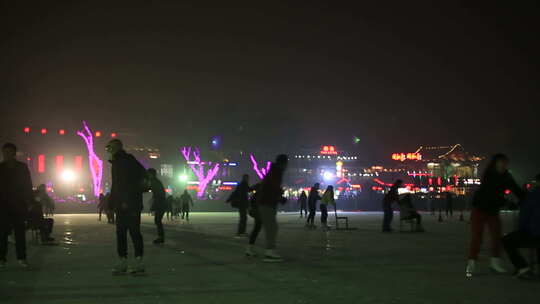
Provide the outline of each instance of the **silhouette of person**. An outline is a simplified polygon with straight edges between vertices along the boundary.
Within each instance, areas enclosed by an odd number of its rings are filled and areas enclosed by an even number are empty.
[[[412,195],[408,192],[399,202],[401,217],[402,220],[416,220],[416,232],[425,232],[425,230],[422,225],[422,217],[417,211],[415,207],[413,206],[412,201]]]
[[[190,208],[194,205],[193,200],[186,189],[182,195],[181,195],[180,199],[182,207],[182,210],[181,219],[185,219],[189,222],[189,218]]]
[[[469,258],[466,269],[467,276],[472,276],[475,271],[476,261],[478,258],[485,225],[489,227],[492,251],[492,256],[490,260],[490,269],[501,274],[507,271],[502,265],[500,257],[502,245],[501,241],[502,233],[502,226],[500,216],[500,208],[506,204],[505,191],[510,189],[520,200],[524,195],[524,191],[517,184],[508,170],[509,158],[503,154],[495,154],[488,164],[483,174],[480,187],[475,193],[473,197],[473,208],[471,212],[471,237],[469,254]]]
[[[327,224],[328,212],[328,206],[329,204],[335,206],[334,191],[334,190],[333,186],[329,185],[325,191],[321,199],[321,202],[319,208],[321,212],[321,223],[323,228],[327,229],[329,228]]]
[[[504,248],[509,258],[516,270],[516,276],[522,279],[535,280],[534,268],[524,259],[519,250],[521,248],[536,248],[537,261],[540,261],[540,173],[535,178],[534,185],[531,191],[527,194],[525,199],[520,204],[520,209],[518,225],[518,229],[505,235],[502,240]]]
[[[102,215],[105,211],[105,195],[102,193],[100,193],[98,201],[98,221],[101,221]]]
[[[384,232],[392,232],[391,224],[393,219],[393,214],[392,203],[399,203],[398,188],[403,184],[402,180],[397,180],[391,187],[388,192],[384,197],[383,202],[383,213],[384,211],[382,230]]]
[[[249,214],[254,220],[254,225],[250,234],[249,239],[249,243],[247,248],[245,252],[246,256],[253,257],[257,255],[254,250],[254,246],[256,242],[258,236],[262,228],[262,223],[257,202],[257,198],[261,192],[262,184],[258,183],[251,188],[254,192],[251,198],[250,203],[249,210]]]
[[[453,217],[453,197],[451,192],[446,192],[445,211],[447,217]]]
[[[305,191],[302,191],[298,199],[298,202],[300,210],[300,217],[306,216],[306,218],[308,213],[307,210],[307,196]]]
[[[155,244],[160,244],[164,243],[164,231],[162,221],[165,212],[166,206],[166,195],[164,187],[161,181],[157,177],[157,171],[153,168],[147,169],[149,181],[149,187],[152,192],[152,204],[151,209],[154,213],[154,222],[157,228],[157,232],[158,236],[153,242]]]
[[[257,203],[262,224],[265,231],[266,241],[266,248],[264,262],[279,262],[283,261],[282,257],[275,251],[276,247],[278,229],[277,218],[277,207],[278,203],[285,203],[283,196],[282,182],[284,173],[287,167],[288,159],[286,155],[282,154],[277,156],[276,161],[271,166],[269,172],[262,181],[261,192],[257,197]]]
[[[314,221],[316,214],[317,200],[318,202],[321,198],[321,197],[319,193],[320,185],[319,183],[315,183],[313,187],[310,190],[308,197],[308,202],[309,214],[307,220],[306,226],[313,229],[315,228]]]
[[[107,144],[106,149],[110,155],[110,161],[112,165],[112,181],[109,204],[115,210],[116,220],[117,250],[119,258],[119,262],[113,269],[113,274],[120,274],[128,272],[127,259],[127,235],[129,231],[134,246],[135,256],[135,264],[131,267],[129,272],[135,274],[144,272],[145,268],[143,262],[143,238],[140,229],[141,214],[143,207],[143,199],[142,194],[146,187],[146,169],[131,155],[124,151],[122,142],[117,139],[113,139]]]
[[[32,182],[29,170],[26,164],[16,159],[17,147],[11,143],[7,143],[2,147],[3,160],[0,164],[0,263],[0,267],[4,266],[6,262],[8,236],[13,229],[15,235],[16,253],[19,265],[23,267],[28,267],[26,253],[25,222],[29,205],[33,198]]]
[[[34,193],[34,200],[32,200],[29,209],[28,226],[37,228],[39,231],[42,245],[55,245],[54,240],[50,235],[51,235],[54,224],[54,220],[51,218],[44,218],[44,206],[48,204],[51,199],[48,195],[44,184],[40,184]]]
[[[239,213],[239,221],[237,231],[237,237],[242,237],[246,236],[247,216],[248,211],[249,207],[249,194],[250,190],[249,183],[249,175],[244,174],[240,183],[231,194],[227,201],[231,203],[231,206],[237,208]]]

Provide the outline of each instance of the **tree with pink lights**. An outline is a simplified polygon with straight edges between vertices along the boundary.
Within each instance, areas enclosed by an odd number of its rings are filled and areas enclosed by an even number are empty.
[[[208,184],[217,174],[219,170],[219,163],[212,164],[212,162],[208,162],[209,168],[205,175],[204,164],[201,160],[200,155],[200,150],[197,148],[192,149],[191,147],[182,147],[181,151],[183,155],[191,169],[197,177],[199,181],[197,196],[199,199],[203,198],[206,188]],[[191,160],[191,154],[193,154],[194,160]]]
[[[95,197],[99,197],[101,191],[101,187],[103,168],[103,161],[95,154],[93,138],[93,134],[85,121],[83,121],[83,130],[76,131],[78,136],[79,135],[84,141],[86,145],[88,152],[89,165],[92,177],[93,185],[93,192]]]
[[[271,166],[271,162],[269,160],[266,164],[266,167],[262,167],[260,168],[253,154],[250,154],[250,159],[252,163],[253,167],[253,169],[256,173],[258,177],[262,180],[266,175],[269,171]]]

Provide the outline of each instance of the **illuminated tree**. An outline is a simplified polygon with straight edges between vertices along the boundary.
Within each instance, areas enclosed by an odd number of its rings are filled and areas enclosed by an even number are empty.
[[[96,155],[94,149],[93,134],[85,121],[83,121],[83,130],[76,131],[79,136],[84,140],[88,151],[88,155],[89,165],[92,177],[93,185],[93,194],[98,198],[101,192],[101,187],[103,168],[103,163],[101,159]]]
[[[266,164],[266,167],[260,168],[259,167],[257,162],[253,154],[250,154],[250,159],[252,163],[253,167],[253,169],[261,180],[264,178],[269,171],[271,166],[271,162],[269,160]]]
[[[191,147],[182,147],[181,151],[183,155],[191,169],[197,177],[199,181],[197,196],[199,199],[203,198],[206,188],[208,184],[217,174],[219,170],[219,163],[208,162],[209,168],[205,175],[204,164],[201,160],[200,155],[200,150],[197,148],[192,149]],[[194,160],[191,160],[191,154],[193,154]]]

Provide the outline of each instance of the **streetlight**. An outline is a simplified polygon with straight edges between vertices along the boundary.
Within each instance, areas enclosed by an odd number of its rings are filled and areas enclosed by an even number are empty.
[[[72,182],[76,179],[76,175],[73,171],[69,170],[64,170],[61,175],[61,179],[65,182]]]
[[[183,183],[187,182],[188,180],[188,175],[186,174],[181,174],[179,177],[179,181]]]

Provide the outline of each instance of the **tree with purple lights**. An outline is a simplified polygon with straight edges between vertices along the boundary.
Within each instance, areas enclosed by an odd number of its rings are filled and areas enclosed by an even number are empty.
[[[217,174],[219,170],[219,163],[212,164],[212,162],[208,162],[209,168],[205,175],[204,164],[201,160],[200,155],[200,150],[197,148],[192,149],[191,147],[182,147],[181,151],[184,157],[191,169],[197,177],[199,181],[197,196],[199,199],[203,198],[206,188],[208,184]],[[193,154],[194,160],[191,160],[191,154]]]
[[[253,154],[250,154],[250,159],[252,163],[253,167],[253,169],[256,173],[258,177],[262,180],[266,175],[269,171],[271,166],[271,162],[269,160],[266,164],[266,167],[259,168],[259,166]]]
[[[77,135],[83,138],[87,148],[88,152],[89,165],[92,177],[93,185],[93,192],[95,197],[99,197],[101,191],[101,187],[103,168],[103,163],[101,159],[96,155],[94,149],[93,134],[85,121],[83,121],[83,130],[77,131]]]

